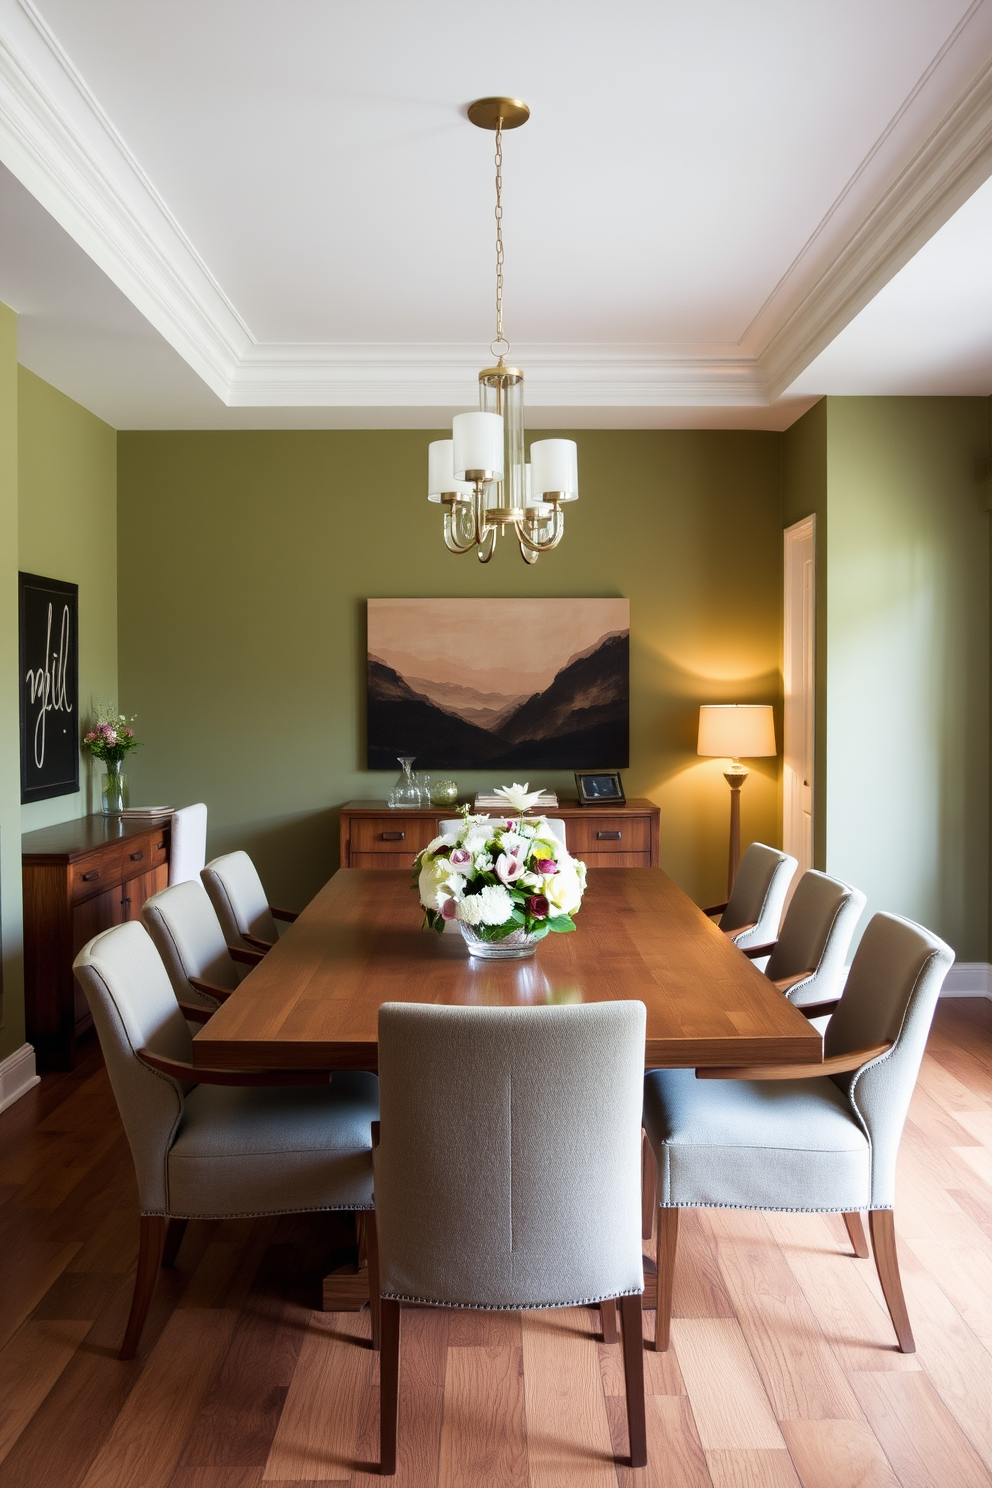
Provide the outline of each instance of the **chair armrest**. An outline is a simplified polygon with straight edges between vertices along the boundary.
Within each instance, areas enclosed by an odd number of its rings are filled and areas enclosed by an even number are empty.
[[[749,922],[749,923],[731,928],[727,928],[719,927],[724,935],[731,940],[736,937],[756,928],[756,922]],[[743,948],[739,947],[737,948],[743,950]]]
[[[832,999],[826,1001],[802,1005],[794,1004],[801,1013],[808,1018],[818,1017],[833,1013],[839,1004],[840,999]]]
[[[158,1055],[143,1047],[137,1051],[138,1058],[147,1066],[180,1081],[193,1084],[203,1083],[230,1086],[262,1086],[327,1085],[331,1078],[330,1072],[315,1070],[232,1070],[204,1068]]]
[[[722,914],[726,909],[729,901],[702,909],[702,913],[707,916],[712,916],[718,914]]]
[[[751,1066],[735,1068],[696,1068],[696,1079],[777,1080],[812,1078],[855,1070],[884,1054],[894,1046],[889,1042],[843,1055],[832,1056],[816,1064],[807,1064],[772,1066]]]
[[[257,965],[263,958],[264,952],[229,945],[227,949],[229,954],[234,961],[252,966]]]
[[[188,1021],[200,1023],[207,1023],[215,1010],[201,1006],[180,1002],[179,1006],[183,1015]]]
[[[223,988],[195,977],[187,977],[190,986],[195,990],[223,1002],[231,995],[232,989]]]
[[[773,984],[781,993],[786,993],[794,986],[814,975],[816,968],[808,968],[798,973],[785,977],[773,980]],[[748,950],[744,954],[751,954]]]
[[[296,921],[299,916],[299,912],[292,911],[269,905],[270,912],[275,919],[292,923]]]
[[[272,948],[272,943],[265,940],[259,937],[254,936],[249,933],[245,932],[242,937],[249,945],[255,948],[263,954]]]
[[[764,957],[769,956],[776,945],[778,941],[773,941],[763,945],[739,948],[745,956],[752,960]],[[799,979],[810,973],[802,972]],[[732,932],[735,934],[740,933],[740,930]]]

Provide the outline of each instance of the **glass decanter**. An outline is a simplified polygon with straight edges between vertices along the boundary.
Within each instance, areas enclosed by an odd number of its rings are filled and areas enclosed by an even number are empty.
[[[399,808],[419,808],[421,804],[421,791],[413,773],[414,756],[398,756],[398,760],[402,768],[402,773],[390,793],[388,799],[391,806]]]

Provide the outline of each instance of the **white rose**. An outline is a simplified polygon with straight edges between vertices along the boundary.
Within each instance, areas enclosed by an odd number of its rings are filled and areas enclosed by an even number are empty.
[[[445,898],[456,897],[464,889],[465,881],[464,877],[451,869],[447,859],[437,859],[423,864],[418,880],[418,886],[421,904],[425,908],[437,911]]]
[[[544,892],[551,906],[560,913],[571,915],[579,908],[582,899],[583,879],[577,871],[578,866],[574,861],[567,864],[559,863],[559,872],[547,879]]]

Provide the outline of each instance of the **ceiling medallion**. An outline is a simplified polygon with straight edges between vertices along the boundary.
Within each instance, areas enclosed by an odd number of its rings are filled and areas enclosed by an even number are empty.
[[[578,499],[576,442],[559,438],[537,441],[530,446],[530,463],[526,463],[524,441],[523,371],[507,364],[510,344],[503,331],[502,131],[519,127],[529,119],[530,108],[518,99],[482,98],[469,106],[468,117],[475,126],[495,131],[496,311],[495,336],[489,349],[498,363],[479,372],[479,411],[459,414],[452,421],[452,439],[434,442],[429,445],[429,501],[444,504],[444,542],[451,552],[462,554],[475,549],[480,562],[490,562],[499,537],[512,527],[525,562],[535,564],[540,553],[558,546],[564,531],[564,503]]]

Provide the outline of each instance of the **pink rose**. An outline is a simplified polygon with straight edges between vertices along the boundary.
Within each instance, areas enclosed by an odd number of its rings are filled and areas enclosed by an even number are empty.
[[[451,898],[445,898],[442,904],[440,913],[442,918],[446,921],[454,920],[456,916],[457,908],[455,900]]]
[[[518,878],[524,870],[524,864],[517,858],[504,853],[498,857],[495,866],[495,871],[497,876],[503,883],[508,885]]]
[[[534,895],[529,898],[527,902],[528,911],[533,918],[544,918],[548,917],[550,908],[548,899],[543,895]]]
[[[470,864],[472,860],[472,855],[466,848],[455,848],[450,852],[449,861],[453,867],[461,867]]]
[[[543,875],[552,875],[558,872],[558,864],[552,859],[542,858],[537,860],[534,866],[537,872]]]

